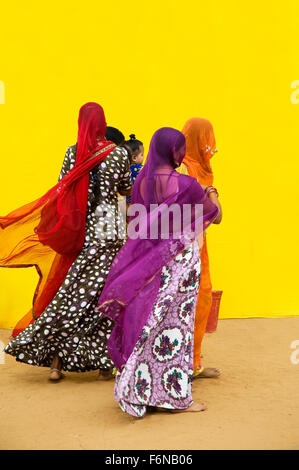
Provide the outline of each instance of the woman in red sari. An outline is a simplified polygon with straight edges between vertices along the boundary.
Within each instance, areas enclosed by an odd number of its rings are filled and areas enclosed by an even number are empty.
[[[58,183],[39,199],[14,211],[7,216],[0,218],[0,267],[22,267],[35,266],[40,278],[34,297],[32,310],[17,323],[11,341],[4,350],[19,361],[38,366],[51,367],[50,379],[59,380],[62,376],[61,370],[81,372],[94,369],[102,371],[103,376],[109,375],[113,366],[106,349],[106,342],[112,327],[112,322],[94,311],[113,259],[125,240],[125,229],[118,223],[117,206],[117,192],[128,195],[131,189],[128,152],[105,139],[106,123],[103,109],[96,103],[87,103],[80,109],[77,144],[68,148]]]

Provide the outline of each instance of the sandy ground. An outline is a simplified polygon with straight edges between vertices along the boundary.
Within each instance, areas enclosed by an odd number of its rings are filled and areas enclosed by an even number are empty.
[[[299,449],[299,366],[291,363],[291,342],[299,339],[299,318],[279,319],[257,319],[221,320],[216,334],[206,336],[204,347],[204,365],[221,367],[223,374],[219,379],[199,379],[194,383],[193,397],[207,402],[208,410],[200,413],[186,413],[177,415],[165,413],[153,413],[140,420],[134,419],[122,412],[113,398],[113,382],[96,382],[97,372],[81,374],[69,373],[61,383],[48,383],[48,370],[18,363],[9,356],[5,356],[5,364],[0,365],[0,449],[11,449],[179,449]],[[0,329],[0,338],[6,345],[10,332]]]

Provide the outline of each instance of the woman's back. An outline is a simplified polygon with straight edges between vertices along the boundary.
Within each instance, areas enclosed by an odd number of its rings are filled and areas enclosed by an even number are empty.
[[[96,238],[101,244],[112,240],[119,239],[124,240],[126,236],[125,231],[125,227],[120,222],[118,211],[118,193],[129,190],[132,185],[129,167],[130,164],[127,150],[121,147],[116,147],[99,165],[90,172],[89,181],[88,197],[86,219],[86,227],[85,244]],[[66,153],[59,179],[60,179],[75,165],[76,151],[76,144],[68,148]]]

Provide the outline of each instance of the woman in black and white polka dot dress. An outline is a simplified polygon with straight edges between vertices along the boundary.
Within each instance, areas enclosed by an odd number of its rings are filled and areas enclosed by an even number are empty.
[[[94,311],[113,259],[125,241],[125,224],[121,222],[117,213],[118,203],[117,193],[128,195],[132,186],[129,168],[130,164],[128,154],[125,148],[116,147],[97,167],[90,172],[85,234],[85,240],[82,250],[70,268],[66,277],[55,297],[36,321],[31,324],[6,346],[5,352],[14,356],[18,360],[32,365],[55,368],[51,378],[58,379],[62,376],[58,370],[81,372],[92,370],[101,370],[103,378],[110,375],[113,366],[106,349],[106,343],[113,326],[111,320]],[[60,176],[61,179],[75,164],[76,146],[70,146],[67,151]]]

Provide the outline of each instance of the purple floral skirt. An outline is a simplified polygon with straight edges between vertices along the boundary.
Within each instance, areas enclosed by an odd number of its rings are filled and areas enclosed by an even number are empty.
[[[117,373],[114,395],[122,410],[136,417],[143,417],[148,406],[160,407],[168,409],[187,409],[192,403],[191,387],[193,372],[193,341],[194,319],[200,280],[200,256],[197,242],[194,242],[162,269],[160,288],[155,302],[148,320],[144,326],[133,351],[121,373]]]

